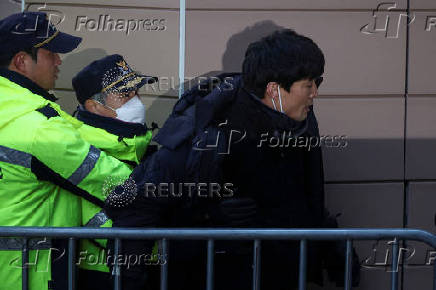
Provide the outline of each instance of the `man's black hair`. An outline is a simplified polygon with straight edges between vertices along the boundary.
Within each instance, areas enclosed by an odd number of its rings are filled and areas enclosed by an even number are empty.
[[[290,29],[276,31],[270,35],[250,44],[247,49],[242,68],[244,87],[248,90],[256,95],[260,98],[264,97],[266,87],[269,82],[276,82],[288,92],[294,82],[304,79],[314,79],[322,75],[324,71],[325,60],[322,52],[318,46],[309,38],[298,34]]]
[[[5,53],[1,54],[0,55],[0,67],[5,68],[7,68],[10,64],[13,58],[18,52],[23,51],[30,55],[35,62],[37,62],[37,56],[38,48],[31,47],[29,48],[24,48]]]

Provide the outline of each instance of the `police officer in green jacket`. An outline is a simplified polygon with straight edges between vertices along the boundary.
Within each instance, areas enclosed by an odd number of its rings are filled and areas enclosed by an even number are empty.
[[[152,136],[152,132],[145,124],[145,109],[136,92],[145,84],[155,82],[157,78],[142,75],[134,72],[121,55],[114,54],[95,61],[84,68],[73,78],[72,83],[75,90],[77,99],[80,104],[77,109],[77,118],[85,124],[79,130],[84,139],[114,157],[132,166],[136,166],[143,157]],[[79,289],[112,289],[109,269],[105,263],[107,257],[106,240],[81,240],[78,257],[79,273]],[[82,200],[82,221],[84,226],[91,227],[112,227],[112,222],[101,208],[87,200]],[[111,181],[115,184],[119,182]]]
[[[99,207],[103,206],[106,194],[105,190],[110,179],[122,180],[127,179],[131,172],[131,168],[123,162],[82,138],[82,131],[87,129],[84,124],[66,113],[55,103],[56,98],[47,91],[53,88],[59,72],[60,58],[58,54],[70,52],[80,44],[81,38],[63,33],[50,23],[45,13],[37,12],[27,12],[12,15],[0,20],[0,201],[0,226],[8,226],[73,227],[82,225],[82,198]],[[29,286],[30,290],[67,289],[66,278],[67,269],[59,254],[60,247],[54,244],[57,240],[30,240],[29,261],[26,266],[29,273]],[[0,289],[16,290],[22,288],[22,261],[21,250],[25,240],[18,238],[0,238]]]

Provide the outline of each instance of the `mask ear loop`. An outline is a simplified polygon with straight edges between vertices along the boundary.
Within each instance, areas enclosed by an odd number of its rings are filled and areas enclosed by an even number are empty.
[[[279,99],[280,109],[283,114],[283,112],[282,101],[280,89],[280,87],[278,84],[278,91]]]
[[[277,111],[276,105],[274,101],[274,98],[270,99],[272,100],[273,106],[276,111]]]
[[[93,100],[98,103],[105,107],[106,107],[114,111],[115,113],[116,111],[116,110],[109,106],[105,104],[106,102],[105,100],[106,96],[107,95],[105,95],[101,93],[102,94],[97,94],[97,95],[92,97]]]

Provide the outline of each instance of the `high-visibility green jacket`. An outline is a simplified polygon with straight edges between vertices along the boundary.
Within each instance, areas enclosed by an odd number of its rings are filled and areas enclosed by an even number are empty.
[[[78,129],[82,138],[101,150],[114,157],[133,166],[138,164],[143,157],[150,142],[152,137],[152,131],[147,129],[144,125],[123,122],[112,118],[100,116],[89,112],[79,107],[78,110],[77,118],[85,124]],[[106,245],[106,240],[92,240],[82,239],[80,242],[77,265],[83,269],[109,272],[109,269],[105,262],[107,257],[105,249]],[[112,227],[112,221],[108,218],[100,207],[86,200],[82,200],[82,222],[84,226],[91,227]],[[124,179],[107,181],[107,188],[122,183]]]
[[[81,196],[102,206],[105,198],[104,186],[109,177],[118,179],[127,178],[131,172],[129,166],[95,147],[81,138],[78,128],[83,124],[61,110],[54,100],[53,96],[22,75],[0,68],[0,226],[80,226],[82,222],[81,207]],[[50,250],[31,250],[29,257],[29,278],[31,290],[47,289],[51,276]],[[12,250],[8,251],[0,251],[0,261],[2,265],[0,273],[0,289],[16,290],[21,288],[21,251]],[[0,243],[4,246],[4,238]]]

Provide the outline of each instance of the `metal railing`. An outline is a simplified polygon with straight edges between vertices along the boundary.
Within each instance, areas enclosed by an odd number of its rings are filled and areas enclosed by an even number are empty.
[[[207,269],[206,290],[213,290],[214,266],[214,240],[254,240],[253,263],[253,273],[252,290],[259,290],[261,258],[261,240],[300,240],[299,275],[298,290],[306,290],[307,258],[307,240],[346,240],[346,245],[344,287],[347,290],[351,289],[352,273],[352,248],[354,240],[382,240],[393,239],[392,268],[398,269],[398,253],[400,240],[411,240],[423,242],[436,249],[436,236],[422,230],[410,229],[179,229],[164,229],[112,228],[64,228],[18,227],[0,227],[0,237],[24,237],[25,241],[32,237],[63,238],[68,239],[68,290],[75,290],[75,254],[77,238],[106,238],[115,240],[114,254],[116,258],[120,254],[121,240],[142,239],[160,240],[162,254],[165,258],[168,253],[168,240],[207,240]],[[121,290],[121,273],[117,258],[115,259],[114,268],[114,290]],[[168,263],[164,263],[161,267],[161,290],[168,290]],[[391,290],[398,290],[398,271],[391,271]],[[28,267],[22,267],[22,279],[23,289],[28,289]],[[22,251],[22,266],[28,262],[28,248],[25,242]],[[436,290],[436,263],[434,263],[433,289]]]

